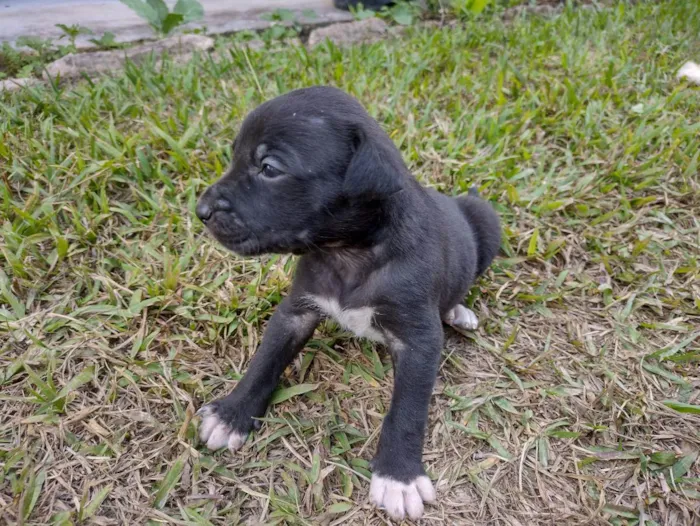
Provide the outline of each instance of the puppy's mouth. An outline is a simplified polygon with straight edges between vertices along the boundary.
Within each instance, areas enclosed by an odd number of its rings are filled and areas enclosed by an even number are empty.
[[[234,252],[244,255],[249,255],[248,252],[247,247],[254,244],[254,236],[249,232],[243,232],[231,233],[219,230],[209,225],[207,225],[209,231],[216,240],[226,248]]]
[[[272,235],[259,235],[251,231],[233,233],[212,227],[212,225],[207,224],[208,230],[217,241],[227,249],[241,256],[257,256],[270,253],[284,254],[289,253],[302,254],[306,252],[307,247],[299,243],[291,243],[289,240],[278,238]]]
[[[223,244],[228,246],[235,247],[239,246],[251,239],[252,235],[248,233],[241,235],[233,237],[216,238]]]
[[[203,222],[212,237],[227,249],[242,256],[255,256],[267,253],[273,253],[284,254],[289,253],[302,254],[308,251],[310,247],[307,230],[298,233],[289,231],[269,229],[256,229],[246,224],[238,218],[227,213],[219,211]]]
[[[239,252],[240,247],[244,246],[254,238],[252,232],[239,222],[229,217],[222,217],[223,212],[217,212],[210,218],[204,222],[207,229],[214,238],[226,248],[235,252]]]

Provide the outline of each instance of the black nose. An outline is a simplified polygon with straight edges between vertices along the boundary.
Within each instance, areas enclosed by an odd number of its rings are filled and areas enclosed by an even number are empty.
[[[206,222],[212,215],[213,209],[209,203],[203,200],[200,200],[196,207],[195,211],[197,216],[202,222]]]

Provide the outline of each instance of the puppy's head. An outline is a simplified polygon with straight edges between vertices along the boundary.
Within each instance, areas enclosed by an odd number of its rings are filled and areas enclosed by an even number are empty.
[[[245,120],[233,144],[233,161],[225,175],[205,191],[197,204],[196,213],[217,240],[230,250],[245,255],[265,253],[303,253],[314,248],[347,245],[361,242],[377,225],[384,202],[403,187],[410,176],[395,145],[354,98],[335,88],[315,87],[293,91],[265,103],[254,110]]]

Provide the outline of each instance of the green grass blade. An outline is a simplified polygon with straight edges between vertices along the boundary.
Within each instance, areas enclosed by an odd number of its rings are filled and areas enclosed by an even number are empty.
[[[179,482],[186,462],[187,457],[184,453],[182,456],[175,460],[165,475],[154,498],[153,506],[157,509],[162,509],[170,496],[170,494]]]
[[[700,406],[696,405],[679,402],[672,400],[664,400],[663,404],[672,409],[681,413],[694,414],[700,414]]]
[[[23,520],[28,519],[32,513],[40,496],[46,477],[46,471],[43,469],[36,473],[32,473],[28,480],[23,493],[23,507],[21,511]]]
[[[306,384],[299,384],[286,388],[277,389],[273,394],[270,403],[272,405],[284,402],[296,396],[298,396],[314,390],[318,388],[320,384],[316,383],[317,384],[304,383]]]
[[[104,487],[97,492],[89,503],[85,507],[81,509],[80,514],[81,520],[85,520],[95,515],[95,514],[99,509],[102,503],[109,494],[112,489],[112,485],[111,484]]]

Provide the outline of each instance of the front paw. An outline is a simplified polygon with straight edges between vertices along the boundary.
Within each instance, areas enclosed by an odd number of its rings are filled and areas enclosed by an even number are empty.
[[[424,514],[424,503],[434,503],[436,499],[435,490],[429,478],[425,475],[420,475],[406,482],[401,482],[385,475],[374,473],[371,478],[370,493],[370,501],[378,507],[383,508],[394,520],[401,520],[407,515],[412,519],[418,519]]]
[[[197,413],[202,419],[199,429],[201,442],[205,444],[211,450],[215,450],[226,447],[232,452],[238,450],[245,442],[250,429],[243,430],[234,428],[234,423],[231,419],[227,419],[223,416],[225,412],[220,409],[215,402],[201,407]]]

